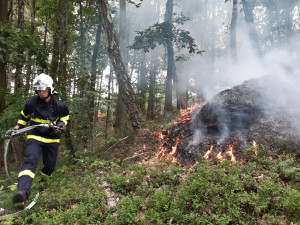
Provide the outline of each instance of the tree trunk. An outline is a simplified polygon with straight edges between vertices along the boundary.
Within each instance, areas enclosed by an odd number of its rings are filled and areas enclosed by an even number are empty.
[[[59,44],[60,42],[58,54],[59,52],[58,59],[59,59],[58,64],[58,83],[61,84],[62,94],[62,99],[63,101],[67,101],[67,79],[68,81],[67,72],[67,55],[68,45],[67,24],[67,18],[68,0],[59,0],[58,15],[59,19],[61,20],[57,20],[57,26],[59,29],[57,30],[58,36],[58,42]],[[75,157],[75,150],[73,146],[72,138],[69,130],[68,128],[65,136],[66,140],[66,147],[71,150],[70,151],[73,158]]]
[[[246,0],[242,0],[242,4],[244,11],[246,24],[247,24],[248,31],[251,43],[256,52],[260,57],[262,55],[261,50],[257,33],[254,23],[253,8],[253,3],[250,3]]]
[[[157,66],[156,62],[150,61],[150,68],[149,77],[150,75],[149,82],[149,96],[148,100],[147,115],[147,120],[153,120],[155,115],[154,113],[155,101],[155,85],[157,70]]]
[[[9,4],[9,11],[8,9],[9,18],[8,20],[11,27],[17,27],[17,0],[11,0]],[[13,73],[14,67],[15,66],[11,63],[10,63],[6,65],[6,69],[7,83],[7,88],[8,90],[12,90],[11,85],[14,75]],[[12,58],[11,60],[9,55],[7,61],[12,61]]]
[[[142,54],[141,59],[139,73],[139,82],[138,86],[139,90],[139,98],[140,98],[139,102],[139,106],[143,114],[146,114],[146,97],[147,81],[146,77],[147,73],[146,68],[146,63],[145,52],[143,51],[140,53]]]
[[[173,108],[172,105],[172,82],[174,78],[176,75],[176,71],[174,57],[174,53],[172,40],[171,38],[167,38],[166,42],[168,59],[167,72],[166,86],[165,101],[164,111],[165,115],[172,113]],[[171,33],[172,33],[172,27],[173,7],[173,0],[168,0],[166,4],[165,22],[167,26],[166,31],[166,32]]]
[[[211,75],[211,76],[215,77],[215,69],[216,51],[216,28],[217,27],[213,26],[211,28],[210,46],[211,49],[210,54],[210,65],[209,72]],[[210,3],[212,4],[211,7],[212,10],[211,15],[211,20],[212,24],[216,24],[216,3],[217,2],[213,1]]]
[[[112,18],[110,13],[108,1],[106,0],[98,0],[100,8],[103,24],[105,30],[107,35],[108,45],[108,51],[110,59],[117,77],[118,83],[119,84],[123,100],[125,104],[128,114],[130,118],[133,129],[134,129],[137,133],[145,121],[138,109],[135,102],[135,95],[129,79],[128,74],[123,63],[121,56],[120,51],[115,32]]]
[[[86,37],[85,20],[83,16],[83,8],[81,0],[79,3],[79,8],[80,24],[80,28],[79,47],[79,57],[80,59],[78,79],[78,89],[80,97],[83,97],[86,89],[87,91],[88,77],[87,65],[86,48]]]
[[[298,0],[297,8],[298,10],[298,22],[300,19],[300,0]]]
[[[26,77],[25,94],[29,93],[30,85],[30,80],[32,72],[32,67],[33,61],[32,57],[32,53],[29,49],[28,56],[27,68]],[[33,37],[35,30],[35,0],[30,0],[29,3],[30,8],[31,22],[31,26],[30,33]]]
[[[20,60],[18,60],[16,64],[15,81],[15,93],[21,93],[23,84],[23,77],[22,70],[24,63]],[[22,31],[20,32],[24,32],[24,0],[18,0],[18,28]],[[19,55],[23,55],[24,53],[22,49],[21,48],[17,50]]]
[[[59,59],[61,50],[60,48],[61,46],[62,32],[61,32],[63,24],[62,23],[63,19],[61,14],[60,13],[62,9],[63,6],[61,5],[65,4],[63,0],[59,0],[58,11],[58,12],[55,17],[56,19],[56,32],[54,32],[53,36],[53,40],[52,59],[50,69],[50,75],[53,79],[54,81],[57,80],[58,76],[59,64]]]
[[[107,106],[106,116],[105,131],[105,140],[107,140],[108,136],[108,131],[110,122],[111,106],[111,87],[112,79],[113,75],[111,70],[110,72],[108,84],[108,89]]]
[[[6,104],[6,96],[5,98],[7,85],[6,80],[6,68],[5,70],[6,62],[6,56],[4,55],[2,61],[0,58],[0,115],[1,115],[5,108]],[[8,22],[8,0],[0,0],[0,23],[3,23],[1,24],[6,25]],[[2,45],[0,42],[0,48],[6,49],[7,47],[8,46]],[[3,34],[3,30],[0,30],[0,38]]]
[[[100,23],[97,27],[96,40],[94,47],[91,64],[91,80],[90,91],[92,92],[89,96],[89,123],[89,130],[92,131],[93,131],[94,127],[94,121],[95,103],[95,96],[94,91],[95,93],[97,66],[97,62],[98,54],[100,47],[101,29],[101,25]]]
[[[237,0],[233,0],[233,4],[232,15],[230,29],[231,33],[230,34],[230,40],[231,54],[233,62],[237,62],[237,52],[236,35],[236,28],[238,13],[238,2]]]
[[[125,68],[128,74],[128,58],[127,43],[127,39],[126,18],[126,0],[119,0],[120,6],[120,12],[119,25],[120,33],[119,31],[120,41],[120,51],[121,55]],[[126,107],[122,99],[122,93],[120,85],[119,87],[118,96],[116,110],[116,121],[115,125],[116,131],[117,132],[119,136],[124,137],[128,133],[127,124],[127,118]]]

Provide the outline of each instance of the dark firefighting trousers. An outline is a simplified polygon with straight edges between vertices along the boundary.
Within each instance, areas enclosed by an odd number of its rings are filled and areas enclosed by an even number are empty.
[[[25,160],[22,166],[21,171],[19,174],[18,183],[18,190],[25,190],[28,196],[29,197],[33,180],[35,176],[35,172],[37,168],[40,157],[42,153],[43,158],[43,162],[44,166],[41,171],[41,174],[45,176],[51,176],[55,169],[58,150],[59,143],[45,143],[32,139],[28,139],[26,145]]]

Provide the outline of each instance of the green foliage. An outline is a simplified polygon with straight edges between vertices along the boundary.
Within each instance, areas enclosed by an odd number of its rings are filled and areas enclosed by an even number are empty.
[[[162,224],[260,224],[295,224],[300,222],[299,212],[300,208],[300,187],[297,179],[298,165],[291,159],[291,155],[280,156],[276,161],[267,155],[263,156],[262,151],[269,152],[267,148],[263,147],[259,157],[255,157],[246,164],[241,165],[227,161],[220,163],[213,161],[200,160],[198,165],[192,170],[163,162],[150,166],[139,163],[123,164],[97,159],[84,159],[89,154],[83,152],[81,157],[84,163],[71,166],[62,166],[55,171],[47,189],[42,193],[37,205],[28,213],[17,218],[19,224],[37,224],[41,221],[45,224]],[[109,201],[113,200],[117,206],[108,207],[107,188],[111,192]],[[7,195],[8,189],[0,188],[1,195]],[[38,188],[38,183],[35,183],[33,192]],[[103,181],[107,181],[105,187]]]
[[[178,177],[181,172],[181,170],[179,169],[174,169],[176,168],[172,166],[169,168],[162,166],[163,167],[158,167],[150,170],[149,173],[149,181],[148,181],[151,187],[156,188],[157,188],[164,185],[170,185],[172,186],[176,184],[177,180]]]
[[[128,196],[124,197],[117,207],[117,212],[119,215],[117,224],[129,224],[135,222],[136,222],[136,218],[137,214],[138,213],[141,206],[142,201],[141,197],[133,195],[134,196]]]
[[[179,17],[175,18],[174,23],[171,24],[167,22],[157,23],[149,27],[143,31],[138,31],[136,36],[135,36],[133,44],[129,48],[137,50],[142,49],[146,52],[149,52],[150,49],[154,49],[158,45],[166,45],[170,38],[177,47],[179,49],[187,48],[189,53],[194,53],[201,54],[203,51],[198,50],[198,48],[194,38],[190,36],[190,32],[182,29],[175,25],[182,25],[190,19],[182,15]]]
[[[170,216],[168,212],[170,210],[170,206],[172,195],[172,191],[168,189],[163,188],[161,189],[156,191],[151,198],[147,201],[146,206],[146,218],[150,221],[155,223],[156,224],[166,224],[166,222],[169,218]]]
[[[278,171],[280,174],[282,179],[287,180],[300,181],[300,169],[292,159],[288,159],[284,161],[281,161],[278,166]]]
[[[36,57],[37,63],[39,65],[44,69],[48,66],[46,60],[47,62],[48,50],[40,42],[39,36],[30,34],[29,31],[22,31],[18,28],[15,28],[11,26],[4,26],[0,24],[0,30],[2,30],[0,38],[0,44],[4,46],[10,46],[7,48],[0,48],[0,60],[5,61],[9,61],[13,65],[19,63],[26,63],[27,61],[26,54],[24,54],[25,51],[29,52]]]
[[[124,174],[120,174],[113,172],[112,172],[108,178],[108,180],[110,184],[112,189],[117,192],[125,193],[126,187],[126,176],[125,178]]]
[[[137,186],[141,184],[144,178],[144,177],[147,173],[146,167],[142,165],[135,165],[133,169],[133,167],[131,167],[127,170],[128,172],[128,177],[129,185],[133,187]]]
[[[24,99],[24,97],[19,95],[7,95],[6,102],[7,100],[7,106],[0,118],[0,137],[4,139],[5,132],[9,130],[9,129],[13,129],[17,123],[20,113],[24,106],[24,102],[30,97]]]

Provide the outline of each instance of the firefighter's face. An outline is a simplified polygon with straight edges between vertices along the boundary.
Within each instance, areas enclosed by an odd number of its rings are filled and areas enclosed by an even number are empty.
[[[42,98],[44,98],[48,96],[49,90],[48,89],[46,90],[38,90],[38,95]]]

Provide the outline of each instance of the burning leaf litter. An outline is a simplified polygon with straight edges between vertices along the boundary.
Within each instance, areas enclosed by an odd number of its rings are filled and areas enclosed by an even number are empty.
[[[178,130],[178,126],[181,126],[186,123],[191,122],[193,113],[200,110],[206,103],[202,101],[198,104],[196,104],[180,112],[180,116],[171,129],[159,131],[158,138],[162,144],[160,150],[156,156],[156,158],[169,160],[174,163],[178,162],[177,153],[178,146],[181,140],[185,140],[176,136],[176,130]],[[239,142],[238,138],[234,137],[233,139],[233,143],[228,145],[226,149],[221,145],[217,143],[217,146],[211,145],[209,150],[205,152],[202,156],[206,160],[215,158],[218,162],[223,162],[223,160],[229,160],[233,162],[237,161],[236,157],[233,151],[239,147],[238,141]],[[252,145],[253,145],[252,149],[253,153],[257,156],[257,144],[253,139]],[[214,148],[219,153],[212,155]]]
[[[229,160],[234,162],[247,161],[251,157],[246,150],[250,147],[253,156],[257,156],[259,148],[257,142],[265,146],[276,154],[285,151],[293,153],[299,153],[300,145],[299,121],[297,116],[292,116],[297,114],[291,114],[284,105],[276,104],[271,104],[270,99],[265,97],[264,93],[271,88],[270,93],[274,91],[269,84],[275,78],[271,76],[268,76],[256,79],[253,79],[219,93],[207,102],[201,101],[200,103],[181,111],[178,119],[171,128],[161,130],[159,137],[161,144],[157,158],[162,159],[166,159],[183,164],[196,163],[199,157],[206,159],[217,159],[218,161]]]

